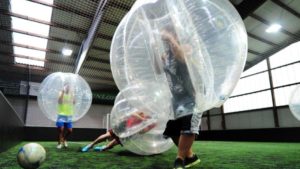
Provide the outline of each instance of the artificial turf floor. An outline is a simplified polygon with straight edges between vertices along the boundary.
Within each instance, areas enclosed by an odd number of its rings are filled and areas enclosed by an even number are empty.
[[[247,142],[227,142],[205,141],[196,141],[193,147],[194,151],[201,157],[201,162],[199,165],[192,167],[192,169],[211,168],[220,169],[224,168],[241,169],[271,169],[275,168],[282,169],[300,169],[300,143],[269,143]],[[79,148],[87,142],[71,142],[68,149],[56,150],[56,142],[37,142],[44,146],[47,152],[47,158],[40,168],[59,169],[171,169],[176,152],[176,148],[174,147],[170,150],[160,155],[146,156],[141,156],[135,155],[118,146],[111,150],[106,152],[94,152],[92,151],[85,153],[78,152]],[[23,142],[18,145],[0,154],[0,169],[8,169],[19,168],[16,159],[16,154],[20,146],[24,145],[27,142]]]

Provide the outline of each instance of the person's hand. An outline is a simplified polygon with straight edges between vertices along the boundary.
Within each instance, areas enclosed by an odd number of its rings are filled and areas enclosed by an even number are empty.
[[[193,51],[191,46],[186,44],[187,45],[182,45],[182,49],[185,55],[192,55],[192,53]]]
[[[165,40],[169,41],[174,40],[174,36],[169,32],[165,30],[164,29],[161,33],[161,36],[163,40]]]

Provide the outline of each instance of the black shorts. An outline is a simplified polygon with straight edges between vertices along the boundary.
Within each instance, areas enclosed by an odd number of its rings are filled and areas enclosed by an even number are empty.
[[[184,116],[180,118],[173,120],[169,120],[166,126],[166,128],[163,134],[164,136],[169,137],[179,136],[182,134],[199,134],[199,128],[195,129],[192,128],[192,115],[193,117],[192,113],[191,115]]]

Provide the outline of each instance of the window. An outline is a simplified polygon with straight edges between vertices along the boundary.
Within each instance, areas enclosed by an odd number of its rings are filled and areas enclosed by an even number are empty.
[[[244,72],[242,73],[242,77],[243,77],[253,74],[263,71],[267,70],[267,64],[266,60],[264,60],[254,66],[250,68]]]
[[[232,94],[230,95],[233,96],[248,93],[270,88],[270,84],[269,79],[268,72],[263,72],[265,73],[262,73],[244,78],[240,79]]]
[[[300,63],[296,63],[298,64],[294,64],[287,66],[276,69],[275,69],[271,71],[273,80],[273,86],[276,87],[284,85],[286,85],[294,83],[300,82],[300,78],[299,74],[300,70]]]
[[[300,41],[289,46],[278,52],[270,57],[270,62],[271,68],[273,68],[287,64],[292,63],[298,61],[300,61]]]
[[[272,107],[272,102],[271,91],[269,90],[267,91],[261,92],[247,95],[236,97],[231,98],[225,102],[224,107],[224,113],[227,113],[241,111],[254,109],[258,109],[263,108]]]
[[[277,106],[281,106],[288,105],[289,103],[290,98],[292,93],[295,89],[297,85],[293,85],[293,86],[284,87],[282,88],[278,88],[274,90],[276,105]]]

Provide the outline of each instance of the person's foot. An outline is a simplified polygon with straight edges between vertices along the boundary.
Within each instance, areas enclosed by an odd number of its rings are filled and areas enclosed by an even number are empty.
[[[84,147],[81,149],[81,152],[88,152],[91,147],[88,145]]]
[[[189,158],[187,157],[186,157],[184,162],[185,166],[185,168],[189,168],[196,165],[200,163],[201,161],[197,156],[196,154],[193,154],[193,156]]]
[[[182,159],[178,158],[177,158],[174,163],[174,168],[172,169],[185,169],[184,162]]]
[[[61,149],[63,147],[62,143],[60,143],[57,145],[57,149]]]
[[[68,146],[68,145],[67,141],[64,141],[63,143],[65,148],[69,147]]]
[[[104,146],[98,146],[94,148],[94,151],[102,151],[106,148],[105,144]]]

